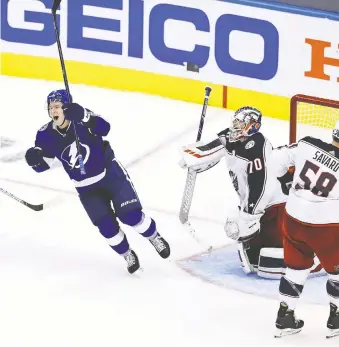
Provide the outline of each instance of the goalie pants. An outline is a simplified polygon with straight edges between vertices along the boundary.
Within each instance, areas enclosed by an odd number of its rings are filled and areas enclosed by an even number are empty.
[[[285,204],[278,204],[272,206],[267,209],[260,221],[260,233],[255,237],[249,241],[249,248],[246,252],[250,263],[257,266],[259,261],[260,250],[263,248],[283,248],[283,236],[282,225],[283,217],[285,213]]]
[[[313,264],[314,253],[316,254],[327,273],[334,274],[339,274],[339,225],[315,225],[302,223],[285,213],[283,220],[284,244],[284,259],[285,263],[289,268],[297,270],[309,269]]]

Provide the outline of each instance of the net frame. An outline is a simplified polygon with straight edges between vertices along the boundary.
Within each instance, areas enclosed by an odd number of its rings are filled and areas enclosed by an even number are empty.
[[[298,103],[303,103],[332,108],[339,110],[339,101],[328,99],[311,96],[302,94],[297,94],[291,98],[290,103],[290,143],[296,142],[297,136],[298,111]]]

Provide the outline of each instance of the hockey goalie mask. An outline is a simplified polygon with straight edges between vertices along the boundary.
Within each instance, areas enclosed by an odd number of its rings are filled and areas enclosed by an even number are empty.
[[[261,112],[257,109],[253,107],[246,106],[241,108],[236,111],[233,117],[231,127],[230,125],[229,140],[230,142],[243,141],[248,137],[258,132],[261,126],[261,120],[262,116]]]

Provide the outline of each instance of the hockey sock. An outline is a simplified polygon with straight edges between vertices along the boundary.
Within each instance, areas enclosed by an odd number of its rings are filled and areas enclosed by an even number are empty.
[[[119,217],[122,223],[126,224],[132,227],[135,231],[141,235],[146,238],[150,238],[151,239],[157,236],[156,224],[154,220],[149,216],[144,214],[141,210],[136,210],[128,213]]]
[[[108,215],[104,217],[97,223],[97,227],[98,227],[101,234],[105,237],[107,242],[113,250],[117,252],[118,254],[123,255],[129,250],[129,244],[126,236],[120,228],[118,224],[113,217]]]
[[[308,276],[310,269],[302,270],[295,270],[287,267],[285,276],[282,277],[280,281],[279,291],[280,295],[280,301],[284,302],[288,305],[289,309],[294,310],[296,306],[296,303],[300,296],[303,290],[304,284]]]
[[[335,275],[329,274],[329,279],[328,279],[326,287],[329,298],[331,303],[335,304],[338,308],[339,306],[339,275]]]

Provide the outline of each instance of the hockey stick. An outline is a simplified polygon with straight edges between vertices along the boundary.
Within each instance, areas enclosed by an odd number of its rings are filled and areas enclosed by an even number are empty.
[[[63,56],[62,49],[60,41],[60,36],[59,31],[57,26],[56,13],[57,10],[61,2],[61,0],[54,0],[53,3],[52,9],[53,21],[56,38],[59,55],[61,66],[65,87],[68,97],[68,102],[71,102],[69,85],[67,75],[65,64]],[[80,171],[81,174],[84,175],[86,174],[85,167],[84,169],[83,157],[80,150],[80,146],[79,139],[77,134],[75,122],[72,122],[73,126],[73,130],[75,135],[76,147],[77,148]]]
[[[37,205],[31,204],[19,198],[7,191],[2,188],[0,188],[0,192],[1,192],[17,201],[22,204],[35,211],[39,211],[43,210],[43,204],[39,204]]]
[[[179,214],[179,219],[186,229],[190,232],[193,237],[199,244],[203,245],[203,243],[198,237],[188,218],[189,216],[189,212],[191,207],[197,174],[195,170],[188,169],[187,175],[182,202]],[[204,124],[204,121],[208,104],[209,97],[212,90],[211,87],[206,86],[205,89],[205,93],[203,106],[201,115],[200,120],[196,142],[200,141]],[[213,248],[209,245],[208,250],[210,250]]]

